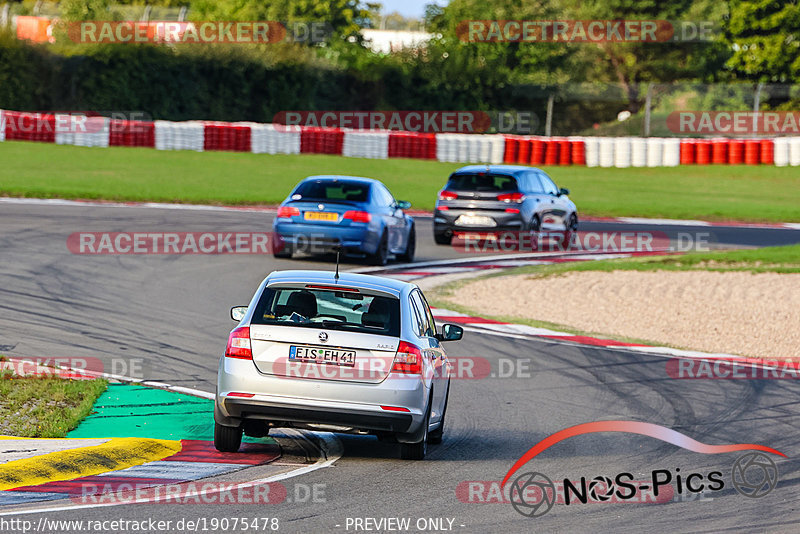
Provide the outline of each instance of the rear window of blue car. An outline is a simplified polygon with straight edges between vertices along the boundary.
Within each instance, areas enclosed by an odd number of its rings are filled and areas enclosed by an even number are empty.
[[[339,200],[355,202],[366,202],[369,197],[370,184],[360,182],[336,180],[316,180],[301,183],[294,192],[291,197],[292,200],[320,200],[335,201]]]
[[[517,191],[518,187],[516,179],[512,176],[506,175],[482,173],[476,174],[455,174],[451,176],[446,187],[447,190],[470,191],[487,191],[491,192],[498,191]]]

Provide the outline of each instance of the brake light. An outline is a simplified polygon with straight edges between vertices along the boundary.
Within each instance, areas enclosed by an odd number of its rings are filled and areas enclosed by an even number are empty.
[[[445,211],[449,210],[449,207],[447,206],[439,206],[436,208],[440,211]]]
[[[343,219],[348,219],[354,221],[352,222],[366,223],[370,222],[371,218],[371,214],[367,212],[363,211],[349,210],[344,213]]]
[[[520,210],[516,208],[506,208],[505,211],[506,213],[519,214],[520,212]]]
[[[226,357],[251,360],[253,359],[250,337],[250,331],[249,327],[238,327],[231,332],[226,349],[225,356]]]
[[[443,190],[439,192],[438,199],[441,200],[454,200],[458,198],[458,194],[451,191]]]
[[[227,396],[231,397],[250,398],[254,397],[254,393],[234,392],[230,392]]]
[[[322,290],[342,292],[353,292],[358,293],[359,289],[355,288],[335,286],[309,284],[308,284],[304,288],[311,289]]]
[[[278,208],[277,215],[278,218],[289,218],[293,216],[300,216],[300,211],[297,207],[287,206],[282,206]]]
[[[513,202],[520,203],[525,199],[524,194],[519,192],[503,194],[497,196],[497,201],[508,202]]]
[[[420,348],[410,343],[404,341],[400,341],[391,371],[412,374],[422,374],[422,353]]]

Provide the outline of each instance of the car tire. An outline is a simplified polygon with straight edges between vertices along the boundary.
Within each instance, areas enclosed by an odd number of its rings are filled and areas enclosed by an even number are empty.
[[[563,236],[559,239],[559,244],[563,249],[567,249],[571,244],[573,236],[577,230],[578,223],[577,216],[573,213],[570,217],[564,231]]]
[[[370,258],[370,264],[378,266],[385,266],[388,262],[388,234],[384,231],[379,242],[378,247],[375,253]]]
[[[423,460],[427,452],[427,447],[429,440],[429,435],[428,428],[430,417],[430,401],[423,424],[424,432],[421,441],[416,443],[401,443],[401,458],[405,460]]]
[[[283,249],[285,250],[273,252],[273,256],[278,259],[291,259],[292,257],[292,252],[291,250]]]
[[[238,452],[241,445],[243,431],[241,427],[228,427],[215,423],[214,432],[214,445],[217,450],[221,452]]]
[[[412,263],[414,260],[416,244],[415,229],[413,225],[409,232],[407,246],[405,252],[397,256],[400,261],[408,263]]]
[[[530,224],[529,229],[532,232],[537,232],[541,231],[541,221],[538,215],[534,215],[532,219]]]
[[[443,434],[445,426],[445,419],[447,406],[449,398],[449,389],[450,385],[448,383],[444,406],[443,409],[439,427],[438,427],[433,431],[429,433],[428,438],[428,442],[431,444],[440,444],[443,439]]]
[[[451,245],[453,237],[453,234],[439,233],[434,233],[434,240],[436,244],[441,245]]]

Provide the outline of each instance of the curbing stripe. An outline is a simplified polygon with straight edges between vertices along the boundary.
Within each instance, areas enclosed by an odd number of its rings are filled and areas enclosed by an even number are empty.
[[[138,438],[113,438],[108,442],[100,445],[50,453],[30,458],[17,460],[0,465],[0,491],[42,484],[47,482],[71,480],[75,478],[101,474],[105,472],[122,469],[165,458],[181,451],[181,445],[179,441]]]

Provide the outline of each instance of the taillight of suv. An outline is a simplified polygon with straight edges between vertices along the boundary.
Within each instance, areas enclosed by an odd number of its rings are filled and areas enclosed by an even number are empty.
[[[404,341],[400,341],[391,371],[410,374],[422,374],[422,352],[420,348],[410,343]]]
[[[439,192],[438,197],[439,200],[454,200],[458,198],[458,194],[454,192],[445,190],[443,190]]]
[[[525,197],[524,193],[517,192],[511,193],[501,194],[497,196],[497,200],[508,203],[513,202],[518,203],[522,203]]]
[[[250,336],[250,328],[246,326],[244,327],[239,327],[233,330],[229,337],[225,353],[225,357],[250,360],[253,359]]]

